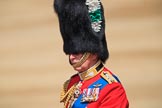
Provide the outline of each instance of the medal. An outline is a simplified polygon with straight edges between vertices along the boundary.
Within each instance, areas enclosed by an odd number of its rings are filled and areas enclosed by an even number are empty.
[[[97,101],[98,97],[99,97],[99,93],[100,89],[99,86],[103,85],[101,84],[96,84],[98,85],[94,85],[93,84],[94,88],[88,88],[83,90],[83,95],[81,101],[82,102],[88,102]]]
[[[78,98],[81,93],[80,86],[81,88],[82,84],[80,81],[76,86],[74,93],[74,98]]]

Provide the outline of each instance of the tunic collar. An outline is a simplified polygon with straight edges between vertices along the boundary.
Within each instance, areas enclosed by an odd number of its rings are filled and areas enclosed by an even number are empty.
[[[103,68],[104,67],[101,61],[99,60],[97,63],[86,71],[79,73],[77,74],[79,75],[81,80],[87,80],[97,75]]]

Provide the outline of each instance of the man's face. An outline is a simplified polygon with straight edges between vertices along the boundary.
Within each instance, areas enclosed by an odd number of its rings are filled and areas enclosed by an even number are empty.
[[[79,72],[82,72],[87,70],[92,66],[98,61],[97,55],[95,54],[90,54],[90,55],[82,65],[77,67],[73,67],[74,69],[75,70]],[[71,65],[75,64],[79,62],[80,62],[80,60],[83,56],[85,54],[79,53],[77,54],[69,54],[69,61]]]
[[[80,53],[78,54],[70,54],[69,57],[69,61],[71,65],[72,65],[79,62],[83,55],[84,54]]]

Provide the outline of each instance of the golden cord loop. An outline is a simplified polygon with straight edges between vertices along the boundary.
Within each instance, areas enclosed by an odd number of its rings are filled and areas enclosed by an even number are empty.
[[[74,68],[81,66],[88,58],[90,55],[90,53],[84,53],[82,57],[79,61],[79,62],[76,63],[72,65]]]

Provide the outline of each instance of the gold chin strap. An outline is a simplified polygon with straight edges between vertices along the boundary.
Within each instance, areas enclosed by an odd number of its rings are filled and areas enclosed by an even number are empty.
[[[79,61],[79,62],[76,63],[72,65],[74,68],[79,67],[87,60],[90,55],[91,54],[87,52],[85,53],[84,53],[82,57]]]

